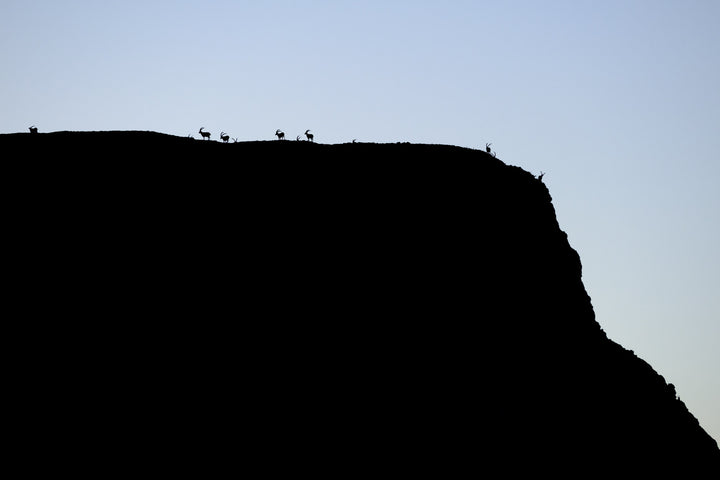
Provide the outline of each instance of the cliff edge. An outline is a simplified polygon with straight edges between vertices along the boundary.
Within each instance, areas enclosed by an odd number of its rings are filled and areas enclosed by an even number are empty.
[[[583,285],[581,259],[559,227],[548,188],[531,174],[480,151],[441,145],[393,144],[318,144],[289,141],[222,143],[179,138],[150,132],[58,132],[49,134],[0,135],[0,144],[22,167],[14,179],[26,192],[22,216],[35,232],[27,240],[53,310],[104,326],[96,335],[79,326],[73,329],[95,353],[92,367],[72,351],[66,355],[81,371],[78,384],[102,370],[97,388],[109,377],[142,394],[167,430],[200,432],[216,448],[227,448],[225,435],[242,439],[240,450],[272,471],[282,466],[327,471],[439,472],[497,469],[504,472],[595,473],[714,475],[720,472],[720,451],[664,378],[630,351],[605,337]],[[199,414],[204,422],[186,420]]]

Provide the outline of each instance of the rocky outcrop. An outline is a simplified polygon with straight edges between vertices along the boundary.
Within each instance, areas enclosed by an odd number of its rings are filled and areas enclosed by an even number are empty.
[[[249,142],[225,145],[141,132],[61,133],[0,136],[6,151],[34,152],[34,188],[54,193],[55,203],[36,205],[64,231],[64,240],[94,233],[73,259],[103,264],[93,282],[81,282],[98,311],[130,314],[145,321],[128,326],[121,336],[136,356],[124,366],[146,381],[150,370],[163,379],[158,383],[140,381],[150,397],[177,398],[167,392],[182,392],[183,414],[207,415],[208,423],[245,439],[249,455],[267,465],[317,471],[452,474],[456,472],[550,473],[579,476],[603,472],[623,475],[682,474],[687,479],[720,473],[720,451],[663,377],[628,350],[605,337],[582,282],[582,262],[558,224],[548,188],[534,176],[480,151],[440,145],[388,144],[323,145],[306,142]]]

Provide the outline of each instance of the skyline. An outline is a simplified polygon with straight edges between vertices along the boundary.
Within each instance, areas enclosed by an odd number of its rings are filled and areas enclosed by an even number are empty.
[[[185,136],[205,127],[216,141],[222,129],[240,140],[272,140],[279,127],[290,141],[309,128],[319,143],[340,143],[348,141],[438,143],[481,149],[490,141],[500,160],[538,174],[543,170],[560,226],[583,262],[583,280],[601,326],[612,340],[633,351],[665,377],[708,433],[720,442],[720,255],[716,247],[720,244],[720,158],[720,34],[716,26],[720,5],[712,1],[566,1],[534,2],[342,1],[277,2],[213,1],[201,7],[188,1],[8,1],[0,4],[0,61],[0,133],[24,131],[33,124],[42,132],[65,130],[149,130]]]

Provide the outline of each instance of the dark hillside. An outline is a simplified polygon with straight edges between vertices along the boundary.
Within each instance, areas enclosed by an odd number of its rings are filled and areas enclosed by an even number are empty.
[[[38,410],[91,389],[95,402],[86,406],[103,428],[127,432],[146,454],[206,475],[221,458],[262,465],[268,472],[309,471],[345,475],[356,472],[453,475],[458,472],[549,473],[580,477],[602,472],[625,476],[682,474],[682,478],[716,477],[720,472],[720,451],[665,380],[634,354],[605,337],[582,282],[580,258],[557,223],[550,193],[532,174],[478,151],[451,146],[404,144],[355,144],[327,145],[288,141],[221,144],[146,132],[59,132],[47,134],[0,135],[6,173],[18,192],[13,213],[25,263],[17,295],[27,296],[28,327],[16,342],[34,353],[29,367],[57,394],[38,401]]]

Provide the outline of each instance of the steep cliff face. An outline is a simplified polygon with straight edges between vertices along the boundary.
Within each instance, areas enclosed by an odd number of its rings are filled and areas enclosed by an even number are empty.
[[[608,339],[598,324],[582,280],[581,260],[558,225],[548,188],[529,173],[474,150],[438,145],[384,144],[317,145],[304,142],[252,142],[224,145],[140,132],[62,133],[44,135],[0,136],[4,147],[33,153],[33,189],[52,191],[57,202],[35,205],[43,220],[64,234],[68,246],[83,239],[76,267],[87,273],[92,258],[103,265],[92,274],[107,283],[76,279],[84,294],[63,299],[63,307],[130,317],[123,338],[140,360],[112,367],[116,375],[134,368],[149,399],[179,392],[201,405],[211,424],[224,421],[252,440],[248,452],[275,468],[288,464],[321,470],[419,472],[498,468],[505,472],[577,473],[602,471],[631,474],[720,472],[720,451],[662,377],[634,354]]]

